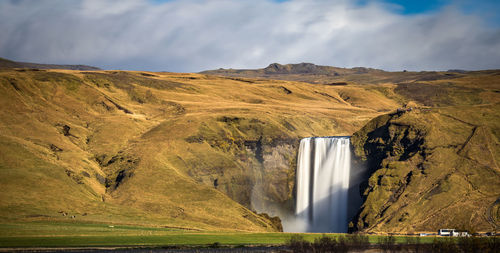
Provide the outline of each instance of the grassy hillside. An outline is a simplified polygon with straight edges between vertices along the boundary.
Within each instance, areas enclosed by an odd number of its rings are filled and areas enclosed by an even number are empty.
[[[279,223],[249,210],[272,210],[271,205],[291,206],[297,144],[301,137],[328,135],[349,135],[372,118],[397,107],[397,103],[370,89],[360,89],[359,94],[349,89],[327,86],[319,87],[304,83],[223,78],[196,74],[154,73],[150,72],[42,70],[13,69],[0,71],[0,143],[0,179],[3,190],[0,194],[0,215],[2,222],[47,220],[60,221],[71,220],[74,214],[76,221],[139,224],[209,230],[273,231],[278,229]],[[341,97],[348,93],[352,103]],[[363,100],[371,95],[376,101]]]
[[[276,215],[293,208],[296,155],[300,138],[311,136],[353,135],[359,155],[374,160],[364,197],[366,201],[356,226],[363,231],[394,231],[404,229],[421,230],[459,222],[480,229],[490,229],[499,217],[483,218],[485,212],[496,213],[499,208],[491,203],[498,194],[498,138],[500,131],[497,112],[500,99],[499,71],[456,73],[452,80],[446,73],[436,73],[424,80],[421,73],[400,72],[402,82],[391,74],[390,81],[381,78],[388,72],[370,70],[361,74],[344,73],[344,78],[351,78],[348,85],[323,85],[299,82],[192,74],[121,71],[100,71],[0,69],[0,182],[3,190],[0,194],[0,222],[5,224],[29,222],[72,222],[139,225],[195,230],[239,231],[276,231],[280,229],[280,220],[253,211]],[[455,201],[450,203],[431,198],[409,205],[410,198],[442,185],[453,187],[431,195]],[[410,171],[416,188],[403,198],[399,189]],[[430,216],[417,212],[418,207],[424,210],[451,210],[459,213],[452,222],[445,211]],[[421,129],[415,133],[418,148],[407,150],[407,138],[407,129]],[[422,108],[399,116],[386,116],[404,105]],[[426,168],[430,174],[416,179],[421,168]],[[374,152],[363,143],[378,143]],[[382,126],[388,126],[389,132],[374,131]],[[286,67],[282,75],[293,75]],[[486,146],[491,155],[482,151]],[[385,153],[398,149],[389,156]]]

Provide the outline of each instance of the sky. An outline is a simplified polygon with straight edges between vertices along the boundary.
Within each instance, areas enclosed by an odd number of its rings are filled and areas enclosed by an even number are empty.
[[[394,71],[403,70],[500,69],[500,1],[495,0],[253,0],[5,0],[0,0],[0,57],[18,61],[60,64],[84,64],[109,69],[192,72],[222,68],[262,68],[274,62],[283,64],[307,62],[338,67],[368,67]]]

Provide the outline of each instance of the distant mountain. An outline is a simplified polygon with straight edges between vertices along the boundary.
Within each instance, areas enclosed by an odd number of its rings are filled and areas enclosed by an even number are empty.
[[[370,68],[361,67],[345,68],[317,65],[310,63],[288,64],[284,65],[277,63],[273,63],[266,67],[259,69],[223,69],[211,70],[200,72],[202,74],[236,77],[253,78],[259,78],[306,82],[315,84],[344,85],[349,83],[366,84],[391,83],[395,83],[419,81],[427,81],[459,78],[464,76],[468,72],[461,70],[455,70],[436,72],[438,71],[426,71],[414,72],[405,70],[393,72]]]
[[[326,75],[337,76],[349,74],[358,74],[367,73],[383,72],[385,71],[376,69],[360,67],[352,68],[343,68],[328,66],[323,66],[310,63],[288,64],[284,65],[277,63],[273,63],[265,68],[261,69],[243,69],[239,70],[235,69],[225,69],[211,70],[200,72],[206,74],[224,74],[233,73],[244,74],[251,75],[249,74],[260,75],[292,75],[296,74],[305,75]]]
[[[8,60],[9,59],[0,58],[0,69],[21,68],[43,69],[58,69],[79,70],[100,70],[100,68],[84,65],[69,65],[47,64],[33,63],[23,62],[19,62]]]
[[[326,75],[331,75],[336,76],[348,74],[355,74],[375,72],[384,72],[381,70],[360,67],[354,68],[342,68],[327,66],[322,66],[309,63],[290,64],[282,65],[278,63],[272,63],[267,67],[263,69],[266,74],[293,74]]]

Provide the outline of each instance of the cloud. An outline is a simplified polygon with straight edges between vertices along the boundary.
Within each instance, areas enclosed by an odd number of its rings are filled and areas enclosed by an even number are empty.
[[[259,68],[273,62],[287,63],[310,62],[318,64],[345,67],[364,66],[389,70],[469,69],[481,69],[500,68],[500,27],[486,23],[477,12],[467,14],[458,6],[448,5],[437,11],[420,14],[404,15],[397,12],[395,5],[375,0],[362,4],[346,0],[291,0],[282,2],[269,0],[174,0],[163,2],[132,0],[113,1],[109,0],[49,0],[29,1],[0,1],[0,56],[16,60],[55,63],[89,64],[105,68],[143,70],[192,72],[222,67],[227,68]]]

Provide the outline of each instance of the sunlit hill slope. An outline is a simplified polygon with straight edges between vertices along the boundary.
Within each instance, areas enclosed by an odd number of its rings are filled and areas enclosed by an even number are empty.
[[[426,127],[435,127],[434,120],[447,121],[439,116],[445,113],[472,125],[448,126],[445,143],[457,143],[455,153],[460,156],[470,155],[472,164],[487,164],[462,167],[460,178],[473,178],[477,175],[488,175],[489,190],[485,190],[481,179],[461,188],[459,198],[484,207],[481,212],[464,214],[460,221],[471,220],[467,225],[490,230],[499,215],[488,216],[492,200],[499,195],[498,141],[500,133],[498,118],[499,76],[496,71],[459,74],[451,80],[447,78],[417,82],[409,77],[403,82],[370,83],[349,81],[349,85],[325,85],[291,81],[162,72],[51,70],[5,68],[0,71],[0,186],[0,216],[3,222],[48,220],[137,224],[203,230],[275,231],[280,229],[279,221],[259,213],[279,214],[278,209],[293,210],[296,154],[300,138],[312,136],[355,135],[358,143],[370,142],[366,134],[374,130],[367,123],[378,116],[391,113],[409,102],[428,111],[416,110],[403,115],[412,130],[427,122]],[[391,184],[371,180],[363,193],[367,201],[359,213],[377,211],[375,217],[361,215],[353,223],[359,231],[394,231],[399,224],[388,221],[387,200],[396,187],[393,183],[404,177],[419,163],[403,160],[400,165],[403,172],[390,174]],[[483,144],[461,148],[475,126],[482,137],[471,137],[477,144],[485,139],[491,152],[488,162],[474,155]],[[419,153],[418,158],[422,164],[432,157],[435,164],[426,172],[446,170],[442,175],[449,175],[447,167],[438,163],[446,161],[448,156],[424,156]],[[434,221],[406,230],[424,230],[451,223],[450,219],[435,216]],[[414,193],[434,188],[445,180],[437,174],[423,182]],[[383,155],[371,169],[374,177],[385,176],[379,170],[390,166]],[[427,202],[416,206],[400,204],[400,210],[425,207]],[[457,195],[452,185],[438,193]],[[368,159],[373,152],[360,149],[358,154]],[[406,210],[411,220],[424,220]],[[446,195],[432,194],[428,198],[442,197]],[[433,208],[440,203],[430,201]]]

